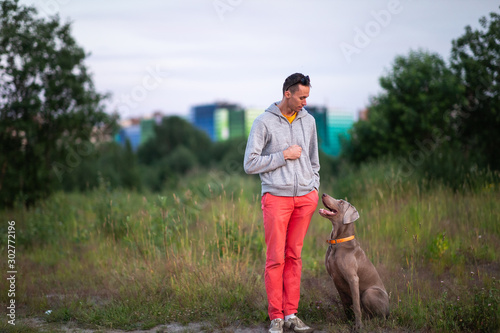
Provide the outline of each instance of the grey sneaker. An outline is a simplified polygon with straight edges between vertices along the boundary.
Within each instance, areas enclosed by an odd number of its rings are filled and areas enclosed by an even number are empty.
[[[314,328],[312,328],[307,325],[303,322],[297,317],[294,317],[289,319],[284,323],[285,327],[286,327],[298,333],[299,332],[306,333],[310,333],[314,331]]]
[[[273,320],[272,319],[270,327],[268,332],[271,333],[283,333],[283,328],[284,320],[280,318],[277,318]]]

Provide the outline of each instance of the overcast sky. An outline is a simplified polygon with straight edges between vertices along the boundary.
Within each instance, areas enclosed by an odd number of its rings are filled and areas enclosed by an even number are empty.
[[[380,93],[378,79],[390,68],[396,55],[407,55],[411,49],[423,49],[440,54],[445,60],[449,60],[452,40],[462,36],[466,25],[479,28],[478,19],[493,11],[500,12],[498,0],[252,0],[119,0],[21,0],[22,4],[34,5],[43,16],[59,13],[62,21],[72,21],[73,37],[90,55],[85,62],[92,73],[98,91],[111,93],[108,111],[117,110],[122,118],[147,115],[159,110],[166,114],[188,115],[192,105],[222,101],[235,102],[247,108],[265,108],[281,98],[281,90],[284,79],[295,71],[310,75],[312,87],[308,103],[343,109],[354,113],[367,106],[370,97]]]

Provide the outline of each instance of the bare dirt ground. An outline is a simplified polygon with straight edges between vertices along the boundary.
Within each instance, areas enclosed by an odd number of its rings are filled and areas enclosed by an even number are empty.
[[[30,318],[17,321],[17,324],[21,324],[36,329],[40,332],[75,333],[168,333],[176,333],[174,332],[183,333],[199,332],[214,333],[260,333],[267,332],[268,327],[265,323],[260,326],[248,327],[227,327],[223,329],[214,329],[210,324],[204,323],[191,323],[187,325],[183,325],[176,323],[157,326],[148,330],[135,330],[129,331],[114,329],[92,329],[77,327],[76,323],[67,323],[63,324],[57,323],[48,323],[41,319]],[[329,331],[316,330],[315,333],[326,333]],[[286,328],[284,331],[287,332]]]
[[[217,330],[212,328],[210,324],[202,323],[191,323],[187,325],[183,325],[176,323],[156,326],[148,330],[136,330],[128,331],[116,329],[91,329],[78,327],[76,323],[67,323],[63,324],[59,323],[48,323],[43,320],[30,318],[31,319],[25,319],[17,323],[33,328],[35,328],[41,332],[82,333],[153,333],[164,333],[177,332],[181,333],[196,332],[209,332],[213,333],[232,332],[244,333],[265,332],[266,326],[249,328],[227,328],[223,330]]]

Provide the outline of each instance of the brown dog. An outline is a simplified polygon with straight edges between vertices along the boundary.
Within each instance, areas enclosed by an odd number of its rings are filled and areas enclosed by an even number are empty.
[[[343,200],[337,200],[323,193],[322,200],[326,209],[320,209],[319,214],[332,222],[333,227],[329,241],[330,245],[326,253],[325,263],[327,271],[333,280],[339,294],[348,318],[352,320],[352,312],[354,312],[355,330],[359,331],[362,327],[361,312],[362,307],[369,316],[380,316],[386,318],[389,314],[389,300],[388,295],[377,271],[374,266],[369,260],[354,237],[354,221],[358,219],[359,215],[355,207]]]

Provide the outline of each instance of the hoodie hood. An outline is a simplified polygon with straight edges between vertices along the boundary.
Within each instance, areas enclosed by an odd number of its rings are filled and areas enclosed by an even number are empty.
[[[279,101],[270,105],[265,111],[276,115],[277,116],[281,117],[286,120],[286,119],[279,108],[278,105],[280,103]],[[297,114],[296,119],[302,118],[308,115],[309,114],[307,110],[304,108],[302,108]]]

